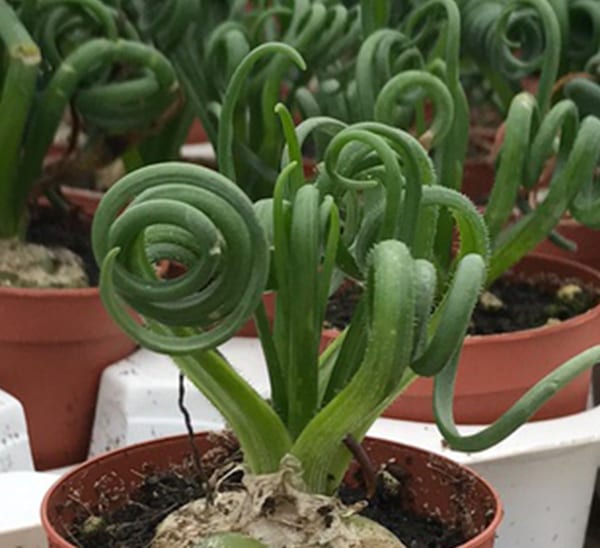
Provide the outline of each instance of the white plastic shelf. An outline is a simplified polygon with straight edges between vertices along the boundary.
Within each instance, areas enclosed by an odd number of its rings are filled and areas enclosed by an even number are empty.
[[[185,432],[184,421],[178,406],[178,370],[169,357],[142,350],[107,368],[104,372],[101,381],[90,449],[90,457],[113,449],[139,442]],[[269,393],[269,383],[258,338],[234,338],[219,349],[243,376],[266,398]],[[203,395],[186,380],[185,385],[185,406],[190,413],[195,430],[221,429],[225,421]]]
[[[58,478],[58,474],[44,472],[22,471],[0,473],[0,547],[5,548],[47,548],[46,538],[40,524],[39,509],[45,493]]]
[[[18,470],[33,470],[33,464],[24,411],[20,402],[7,392],[0,390],[0,473]]]

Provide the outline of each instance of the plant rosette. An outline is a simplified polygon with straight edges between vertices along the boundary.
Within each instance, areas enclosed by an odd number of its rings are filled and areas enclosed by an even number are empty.
[[[389,467],[382,477],[393,478],[390,471],[403,480],[397,483],[396,497],[398,510],[414,516],[442,524],[446,528],[458,531],[462,537],[461,548],[491,548],[503,514],[501,503],[493,488],[474,472],[447,459],[422,450],[391,442],[367,438],[364,444],[365,450],[372,464],[382,470]],[[145,476],[159,477],[161,472],[177,469],[180,474],[187,463],[187,471],[194,474],[189,436],[178,436],[139,444],[107,453],[80,465],[57,481],[47,493],[42,504],[42,522],[50,548],[73,548],[79,545],[69,540],[75,523],[95,523],[95,527],[102,527],[103,515],[127,504]],[[335,530],[346,522],[351,523],[358,509],[355,505],[347,506],[341,518],[335,514],[335,507],[343,508],[338,498],[328,499],[323,497],[312,515],[307,509],[304,528],[291,527],[301,536],[311,520],[331,523],[324,529],[331,539],[328,546],[351,547],[344,540],[336,539]],[[283,522],[290,504],[297,498],[302,499],[302,494],[289,486],[280,492],[258,495],[253,502],[257,506],[255,519],[259,521],[269,498],[269,513],[281,513]],[[202,433],[195,435],[195,444],[202,455],[228,453],[219,444],[219,436]],[[273,548],[306,545],[289,543],[283,535],[291,533],[282,526],[279,538],[272,543],[255,545]],[[347,471],[345,484],[357,486],[360,468],[355,460]],[[234,518],[236,522],[228,532],[243,530],[243,519]],[[215,505],[219,506],[220,497],[226,498],[228,492],[215,493]],[[156,539],[153,546],[171,546]],[[194,503],[204,506],[207,501]],[[210,503],[204,510],[211,511]]]
[[[356,452],[372,424],[416,376],[435,377],[433,400],[437,425],[450,447],[464,451],[483,451],[510,435],[542,406],[556,390],[595,364],[600,353],[600,346],[590,348],[556,368],[489,427],[464,437],[457,428],[451,408],[460,350],[482,287],[500,275],[513,257],[512,246],[490,259],[488,230],[484,219],[466,196],[436,183],[434,167],[422,143],[433,145],[452,119],[445,108],[420,138],[378,121],[348,125],[331,118],[311,118],[295,127],[291,113],[280,103],[275,109],[287,145],[281,155],[268,160],[279,167],[272,196],[253,203],[239,185],[231,126],[219,126],[218,171],[176,162],[148,166],[129,173],[106,193],[93,220],[93,252],[102,269],[100,288],[104,305],[122,329],[146,348],[171,356],[180,370],[217,409],[238,439],[248,476],[271,485],[292,471],[287,463],[295,462],[291,483],[314,500],[335,495]],[[271,399],[267,402],[241,377],[217,348],[236,334],[252,314],[255,319],[271,385]],[[321,333],[330,290],[339,283],[339,272],[362,283],[365,290],[346,332],[320,354]],[[461,236],[459,249],[446,272],[433,260],[431,230],[441,207],[451,211]],[[303,173],[302,144],[315,129],[326,129],[329,139],[314,179],[307,181]],[[236,85],[262,57],[280,52],[302,67],[304,62],[290,47],[272,42],[252,50],[231,78]],[[415,76],[441,91],[443,83],[432,76],[409,73],[400,74],[379,102],[378,119],[396,106],[397,89]],[[354,538],[342,546],[382,546],[391,541],[390,533],[371,522],[354,530]],[[210,542],[225,530],[206,518],[203,529],[168,545]],[[184,265],[183,274],[173,279],[158,278],[154,266],[163,260]],[[278,521],[265,520],[247,539],[270,539]],[[263,303],[263,294],[276,290],[276,314],[271,327]],[[437,97],[440,108],[451,104],[451,97],[442,91]],[[222,106],[224,113],[236,110],[234,94]],[[168,534],[161,524],[160,535],[179,535],[178,518]],[[302,546],[319,545],[321,529]],[[132,319],[131,310],[143,316],[143,326]]]

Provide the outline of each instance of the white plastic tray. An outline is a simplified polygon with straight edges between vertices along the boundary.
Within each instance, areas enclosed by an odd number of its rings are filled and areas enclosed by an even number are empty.
[[[30,448],[24,411],[21,403],[7,392],[0,390],[0,473],[16,470],[33,470],[33,462]]]

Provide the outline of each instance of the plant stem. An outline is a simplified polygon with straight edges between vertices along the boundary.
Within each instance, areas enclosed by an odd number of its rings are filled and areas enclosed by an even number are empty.
[[[4,78],[0,104],[0,175],[0,238],[17,236],[23,227],[24,205],[18,198],[19,192],[17,188],[18,165],[27,123],[33,100],[38,69],[41,59],[40,52],[13,10],[5,0],[0,0],[0,38],[5,45],[8,56],[8,69]]]

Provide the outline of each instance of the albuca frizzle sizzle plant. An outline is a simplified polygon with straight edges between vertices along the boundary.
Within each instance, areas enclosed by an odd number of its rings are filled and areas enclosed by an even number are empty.
[[[484,217],[489,233],[492,254],[486,284],[490,284],[549,236],[560,245],[568,247],[574,245],[552,232],[566,213],[591,228],[600,227],[597,169],[600,158],[600,120],[592,115],[581,119],[582,112],[570,98],[553,102],[553,87],[560,69],[563,19],[559,18],[561,2],[544,0],[487,0],[480,2],[457,1],[461,16],[451,19],[447,10],[446,24],[448,37],[462,35],[466,54],[475,58],[507,110],[504,138],[495,169],[495,179]],[[464,138],[467,120],[458,83],[451,98],[455,108],[453,130],[441,135],[431,147],[437,161],[441,158],[451,159],[449,163],[436,161],[439,184],[460,190],[461,168],[456,165],[456,160],[464,159]],[[448,269],[452,244],[452,230],[441,218],[433,258],[443,274]],[[408,18],[424,21],[426,30],[440,24],[440,17],[434,17],[436,5],[446,4],[441,0],[430,0]],[[536,70],[540,71],[539,85],[535,97],[528,93],[514,93],[513,84]],[[548,175],[548,191],[544,199],[533,209],[528,199],[544,175]],[[413,80],[413,86],[421,89],[421,96],[435,97],[441,93],[439,82],[434,86]],[[512,216],[517,206],[523,213],[515,222]],[[549,161],[555,161],[551,171],[546,171]],[[456,26],[462,20],[462,32]]]
[[[562,89],[566,98],[573,99],[584,114],[599,114],[600,96],[598,85],[597,63],[594,59],[600,51],[600,4],[593,0],[482,0],[458,0],[464,22],[463,35],[465,56],[474,58],[495,91],[503,107],[507,109],[512,97],[520,88],[520,79],[535,74],[541,69],[540,90],[548,100],[557,98]],[[546,71],[548,65],[554,65],[556,70]]]
[[[576,356],[545,378],[496,422],[472,436],[461,436],[454,423],[452,405],[456,367],[471,313],[488,274],[489,254],[486,224],[473,205],[459,193],[436,184],[436,173],[424,147],[408,133],[374,121],[350,125],[325,117],[307,119],[296,128],[285,106],[276,106],[287,144],[272,197],[253,204],[239,187],[225,147],[218,149],[223,174],[194,165],[167,163],[143,168],[128,175],[107,192],[96,214],[93,229],[94,253],[102,265],[101,294],[105,305],[122,328],[145,347],[171,355],[180,369],[222,414],[240,441],[247,471],[260,478],[294,462],[294,485],[307,494],[334,494],[352,457],[342,441],[348,434],[360,441],[381,412],[417,375],[435,377],[433,402],[438,427],[452,448],[475,452],[494,445],[521,425],[562,386],[600,359],[600,346]],[[257,323],[271,382],[272,403],[263,400],[216,350],[253,314]],[[319,345],[327,298],[339,282],[339,271],[363,284],[365,291],[347,330],[319,357]],[[430,227],[441,207],[451,210],[461,234],[461,245],[452,263],[449,284],[440,283],[434,265],[421,257],[431,256],[434,234]],[[320,131],[330,138],[314,181],[302,176],[302,143]],[[387,537],[361,527],[344,546],[398,546]],[[172,280],[157,279],[152,265],[165,258],[187,266],[184,275]],[[271,329],[260,297],[268,288],[277,292],[275,323]],[[144,317],[144,326],[137,324],[126,311],[129,306]],[[278,544],[266,533],[259,538],[269,546]],[[223,530],[210,528],[192,541]],[[159,527],[156,547],[166,533]],[[305,537],[299,545],[312,545]]]
[[[17,2],[15,9],[5,0],[0,0],[0,41],[3,54],[0,77],[2,87],[0,110],[0,238],[23,237],[26,226],[26,204],[33,186],[38,183],[43,171],[44,160],[67,108],[72,105],[75,118],[80,119],[88,137],[88,150],[94,149],[93,143],[118,136],[142,139],[144,133],[154,129],[177,103],[179,98],[179,88],[172,65],[159,51],[140,42],[136,31],[118,16],[117,11],[99,0],[42,0]],[[92,168],[100,167],[92,160]]]
[[[396,32],[385,27],[398,25],[408,8],[404,3],[373,0],[351,2],[303,0],[246,1],[234,0],[163,1],[159,0],[122,0],[118,3],[143,37],[155,44],[172,62],[185,89],[187,106],[202,123],[210,141],[217,150],[223,144],[219,136],[223,123],[234,127],[231,134],[236,171],[240,177],[239,185],[255,200],[271,196],[278,171],[277,161],[283,144],[278,126],[272,115],[276,103],[283,102],[293,111],[299,111],[306,117],[319,113],[337,116],[346,122],[366,120],[358,102],[354,100],[359,94],[364,105],[364,98],[377,91],[392,75],[409,65],[418,54],[405,36],[399,41]],[[304,60],[301,71],[296,58],[279,48],[268,57],[263,56],[238,81],[240,88],[231,117],[225,110],[231,80],[248,53],[276,41],[298,50]],[[341,92],[349,76],[355,73],[361,74],[359,91],[353,83],[347,97]],[[400,53],[404,61],[390,62],[395,53]],[[359,48],[365,50],[360,61],[357,57]],[[410,51],[402,53],[406,46]]]

